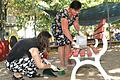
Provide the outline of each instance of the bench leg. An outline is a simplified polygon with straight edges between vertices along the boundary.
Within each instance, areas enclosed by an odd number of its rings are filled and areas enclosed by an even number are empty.
[[[80,61],[78,57],[74,57],[76,58],[72,58],[75,60],[76,64],[73,69],[71,75],[71,80],[76,80],[76,73],[77,71],[80,66]]]
[[[111,80],[110,76],[107,74],[101,65],[100,62],[97,62],[95,66],[96,66],[105,80]]]
[[[86,64],[90,64],[89,63],[92,65],[93,65],[95,64],[91,64],[95,62],[90,60],[81,61],[83,62],[77,61],[80,59],[76,59],[76,64],[72,71],[71,78],[71,80],[76,80],[76,73],[78,69],[82,66]]]
[[[76,73],[78,69],[82,66],[86,64],[90,64],[94,66],[98,69],[105,80],[111,80],[110,76],[107,74],[101,65],[99,61],[93,62],[95,61],[88,60],[86,60],[81,62],[79,61],[78,61],[74,68],[73,68],[71,76],[71,80],[76,80]]]
[[[71,78],[71,80],[76,80],[76,73],[78,69],[80,66],[77,64],[76,64],[72,71]]]

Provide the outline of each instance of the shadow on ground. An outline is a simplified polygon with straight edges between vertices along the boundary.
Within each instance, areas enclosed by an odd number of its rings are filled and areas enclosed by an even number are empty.
[[[103,55],[101,59],[101,63],[103,67],[110,76],[111,76],[112,80],[120,80],[120,46],[113,46],[113,47],[108,49],[105,55]],[[96,68],[90,65],[86,65],[80,68],[79,69],[76,75],[77,76],[77,80],[104,80],[100,73],[99,72]],[[57,75],[59,76],[55,78],[54,77],[50,77],[38,78],[29,78],[25,77],[25,80],[70,80],[70,77],[72,69],[74,65],[72,66],[68,66],[67,70],[65,72],[66,74],[61,76]],[[1,62],[0,63],[0,80],[12,80],[12,73],[6,70],[8,69],[5,68],[4,61],[3,61]],[[50,53],[49,57],[50,56],[49,60],[53,63],[53,64],[58,65],[59,61],[58,56],[56,50],[52,50]],[[39,70],[40,73],[43,71]]]

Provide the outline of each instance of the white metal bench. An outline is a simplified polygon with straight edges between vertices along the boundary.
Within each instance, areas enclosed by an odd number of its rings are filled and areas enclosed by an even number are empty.
[[[105,34],[106,30],[106,27],[104,26],[106,22],[106,19],[102,19],[96,28],[93,35],[94,35],[95,43],[95,45],[91,46],[87,46],[86,48],[79,50],[81,49],[73,49],[73,50],[69,55],[70,59],[74,59],[76,62],[76,64],[73,69],[71,75],[71,80],[76,80],[76,73],[79,68],[84,65],[89,64],[94,66],[98,69],[105,80],[111,80],[110,76],[108,75],[101,65],[100,60],[101,56],[106,52],[108,45],[106,37],[106,32]],[[99,40],[102,40],[103,45],[101,49],[102,50],[98,50],[98,44]],[[84,57],[84,60],[81,59]],[[94,59],[89,59],[92,58]]]

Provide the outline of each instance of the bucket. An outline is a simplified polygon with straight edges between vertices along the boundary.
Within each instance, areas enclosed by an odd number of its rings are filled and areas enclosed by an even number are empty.
[[[76,42],[79,46],[83,48],[87,47],[87,38],[88,37],[84,36],[77,35],[76,38]]]

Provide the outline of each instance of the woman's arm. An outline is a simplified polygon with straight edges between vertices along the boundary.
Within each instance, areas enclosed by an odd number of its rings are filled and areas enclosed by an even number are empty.
[[[72,42],[73,42],[73,40],[69,30],[68,29],[68,20],[66,18],[62,18],[61,21],[62,30],[66,37]]]
[[[46,64],[42,63],[43,61],[40,56],[39,53],[39,52],[38,48],[33,48],[29,49],[29,51],[30,52],[33,59],[36,65],[39,69],[46,69],[51,67],[51,65],[50,64]]]
[[[80,29],[78,19],[78,17],[76,17],[76,19],[73,24],[78,33],[79,33]]]

